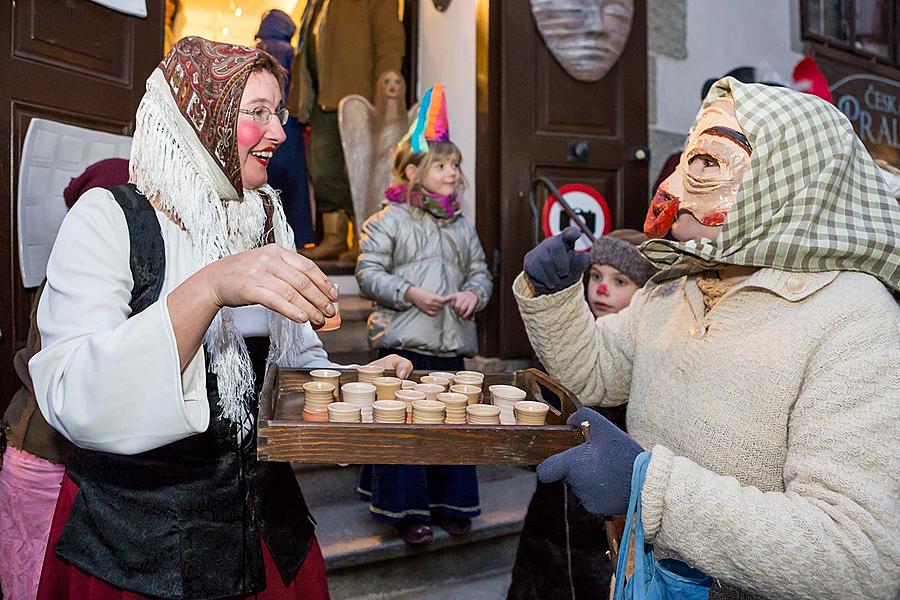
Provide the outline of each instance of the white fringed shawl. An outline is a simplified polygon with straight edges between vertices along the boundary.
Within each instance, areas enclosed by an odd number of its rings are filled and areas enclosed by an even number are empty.
[[[193,245],[196,271],[224,257],[262,246],[266,240],[264,197],[270,198],[274,208],[272,222],[276,244],[291,250],[295,250],[278,193],[267,184],[255,190],[243,190],[243,200],[210,155],[176,105],[162,72],[157,68],[147,81],[145,94],[136,113],[136,125],[130,160],[130,181],[155,204],[156,208],[177,219],[188,234]],[[217,376],[220,407],[224,418],[235,424],[239,440],[248,434],[254,420],[248,406],[254,392],[254,376],[246,344],[235,326],[231,308],[223,308],[218,313],[207,331],[204,341],[212,372]],[[269,316],[271,347],[268,361],[282,365],[296,363],[303,351],[301,325],[270,311]]]

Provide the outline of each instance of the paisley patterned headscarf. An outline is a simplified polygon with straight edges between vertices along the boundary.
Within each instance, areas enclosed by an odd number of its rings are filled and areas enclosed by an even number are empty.
[[[237,112],[243,91],[252,69],[260,55],[260,51],[242,46],[211,42],[200,37],[188,37],[179,41],[161,62],[159,68],[170,89],[174,103],[200,142],[230,183],[238,198],[242,195],[239,160],[236,139]]]
[[[691,240],[687,241],[651,240],[641,246],[642,253],[663,271],[650,280],[654,283],[727,264],[805,272],[841,270],[865,272],[878,278],[889,288],[900,291],[900,206],[891,196],[872,159],[847,119],[837,108],[819,98],[784,88],[741,83],[729,76],[712,85],[703,107],[730,93],[734,99],[736,115],[753,148],[752,157],[717,241]]]
[[[177,42],[147,80],[146,91],[138,108],[130,164],[130,181],[190,236],[194,251],[196,270],[224,257],[261,246],[266,242],[266,221],[270,213],[275,243],[294,250],[278,193],[267,184],[251,191],[242,187],[236,132],[241,96],[255,64],[264,54],[261,50],[189,36]],[[216,374],[223,417],[236,424],[239,437],[248,434],[253,418],[247,407],[253,394],[254,376],[245,342],[235,326],[231,308],[220,310],[203,340],[212,372]],[[272,340],[270,360],[289,365],[302,351],[300,325],[270,312],[269,324]]]

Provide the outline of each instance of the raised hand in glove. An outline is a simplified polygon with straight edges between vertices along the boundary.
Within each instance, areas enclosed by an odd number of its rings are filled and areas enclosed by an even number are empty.
[[[644,451],[639,444],[604,417],[589,408],[582,408],[568,418],[567,424],[577,426],[584,421],[590,422],[589,438],[587,442],[546,459],[537,469],[537,475],[541,482],[548,483],[562,480],[566,483],[588,511],[598,516],[608,516],[626,513],[629,502],[633,465],[635,458]]]
[[[577,226],[570,226],[558,235],[544,240],[537,246],[527,253],[524,260],[524,271],[532,285],[537,295],[551,294],[567,288],[580,280],[590,263],[590,256],[586,253],[574,251],[575,244],[582,234]]]

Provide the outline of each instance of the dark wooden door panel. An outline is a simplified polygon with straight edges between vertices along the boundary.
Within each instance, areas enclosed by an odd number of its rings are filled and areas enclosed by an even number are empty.
[[[512,283],[521,270],[524,255],[533,245],[534,218],[528,201],[531,182],[539,175],[547,175],[558,185],[581,182],[593,186],[607,198],[615,227],[640,227],[646,208],[647,161],[633,159],[635,150],[647,145],[646,36],[646,0],[636,0],[633,24],[626,47],[615,66],[598,82],[580,82],[569,76],[550,53],[539,35],[527,1],[502,2],[494,0],[487,11],[479,11],[479,27],[488,32],[487,37],[479,36],[479,138],[478,194],[479,200],[478,229],[489,257],[495,257],[495,292],[491,303],[479,320],[481,352],[506,357],[528,357],[531,352],[511,289]],[[571,149],[580,143],[587,151],[576,159]],[[547,195],[539,196],[541,205]]]
[[[621,69],[618,63],[604,78],[602,87],[595,83],[577,81],[568,75],[542,44],[538,44],[536,48],[535,89],[537,106],[535,134],[571,135],[621,139],[624,135],[622,117],[622,110],[617,92],[620,87],[619,80]]]
[[[164,0],[149,0],[147,19],[128,16],[85,0],[17,0],[0,3],[0,47],[10,49],[0,59],[0,108],[5,116],[0,121],[0,139],[6,140],[0,156],[0,257],[0,414],[19,385],[12,368],[12,356],[26,341],[29,312],[35,290],[22,287],[15,222],[18,169],[22,145],[31,119],[38,117],[118,134],[130,134],[133,129],[133,116],[144,89],[144,81],[162,57]],[[46,184],[57,188],[68,182],[53,181]]]
[[[17,0],[14,25],[15,33],[13,53],[16,58],[45,64],[74,72],[82,73],[94,79],[107,80],[124,85],[132,84],[135,27],[137,19],[90,2],[59,0],[50,1],[38,0]]]

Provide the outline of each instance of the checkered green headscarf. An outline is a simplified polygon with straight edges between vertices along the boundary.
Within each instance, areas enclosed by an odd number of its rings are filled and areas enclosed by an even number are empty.
[[[874,163],[844,115],[832,105],[816,97],[784,88],[741,83],[729,76],[717,82],[706,97],[703,109],[716,99],[732,93],[738,120],[754,151],[733,205],[716,242],[652,240],[640,246],[646,257],[665,271],[654,278],[655,283],[722,264],[777,268],[788,271],[815,272],[838,270],[860,271],[873,275],[893,290],[900,290],[900,249],[896,243],[900,234],[900,207],[888,191]]]

